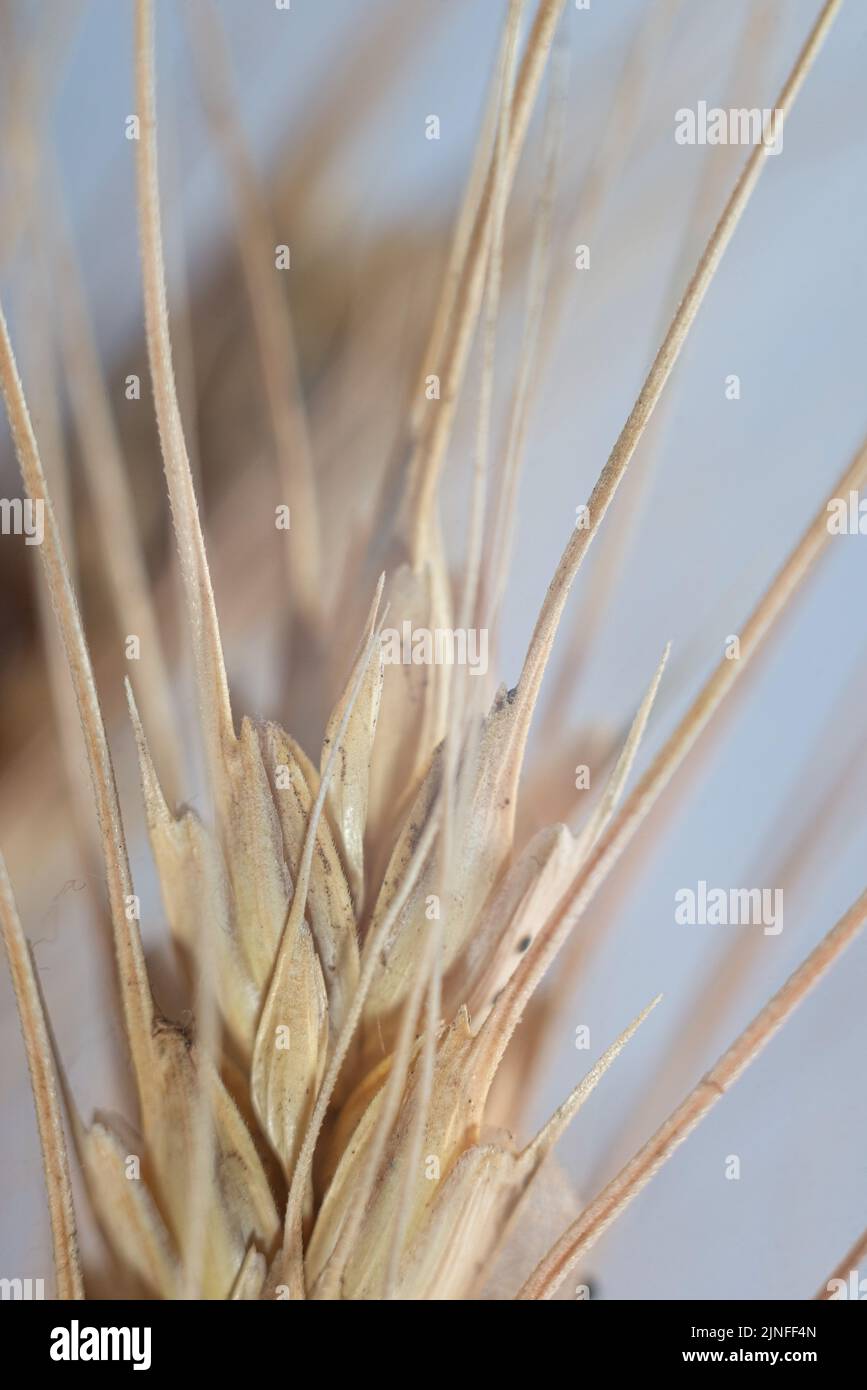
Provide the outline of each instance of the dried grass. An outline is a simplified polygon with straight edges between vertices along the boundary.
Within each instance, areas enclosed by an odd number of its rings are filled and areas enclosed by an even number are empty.
[[[489,504],[491,418],[506,209],[564,0],[539,0],[520,63],[521,0],[510,3],[495,82],[421,371],[441,371],[443,395],[435,412],[412,406],[398,508],[384,507],[370,553],[389,556],[326,729],[319,765],[278,725],[234,719],[202,528],[175,384],[161,242],[151,0],[136,0],[137,174],[145,323],[159,434],[180,565],[212,804],[210,817],[175,807],[183,772],[164,664],[120,455],[71,263],[64,306],[66,362],[113,599],[121,627],[148,632],[155,657],[138,706],[127,686],[150,837],[169,923],[194,987],[195,1025],[181,1029],[156,1006],[145,962],[114,774],[87,644],[5,318],[0,317],[0,378],[27,494],[46,503],[42,558],[85,738],[109,897],[120,1000],[139,1100],[139,1134],[81,1120],[52,1050],[45,1013],[4,868],[0,862],[0,912],[26,1046],[43,1152],[59,1297],[83,1297],[60,1100],[62,1094],[95,1213],[118,1263],[147,1293],[166,1298],[472,1298],[514,1228],[558,1138],[659,1000],[655,999],[619,1036],[525,1148],[487,1126],[485,1107],[521,1017],[576,923],[825,550],[829,537],[823,505],[741,630],[741,660],[722,660],[628,796],[625,790],[664,675],[666,648],[599,799],[579,833],[548,825],[525,846],[515,840],[516,804],[530,725],[567,596],[655,410],[703,300],[764,168],[767,148],[758,145],[738,178],[589,501],[590,528],[573,531],[543,602],[517,686],[481,708],[466,673],[384,667],[380,637],[385,615],[433,627],[456,611],[464,628],[499,608],[504,583],[492,537],[507,543],[540,330],[558,133],[556,87],[551,104],[523,350],[502,476],[505,503]],[[215,134],[226,155],[281,487],[298,501],[304,542],[289,564],[297,619],[314,631],[325,620],[315,479],[292,326],[262,267],[261,248],[276,240],[235,119],[224,104],[226,54],[218,47],[199,63]],[[651,1139],[583,1211],[525,1280],[519,1299],[552,1298],[562,1280],[746,1068],[863,927],[867,894],[842,918]],[[482,370],[467,556],[457,587],[446,570],[436,512],[440,477],[480,318]],[[788,114],[840,6],[827,1],[775,104]],[[866,444],[829,495],[842,495],[867,483]],[[131,1144],[142,1159],[141,1182],[127,1182],[122,1166]],[[369,556],[349,582],[363,586]],[[863,1258],[863,1238],[843,1264]]]

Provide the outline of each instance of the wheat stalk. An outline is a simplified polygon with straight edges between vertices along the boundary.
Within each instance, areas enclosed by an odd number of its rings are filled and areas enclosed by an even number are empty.
[[[41,1144],[52,1236],[57,1298],[62,1299],[80,1299],[84,1296],[67,1153],[56,1077],[51,1061],[49,1040],[37,977],[16,908],[5,864],[0,856],[0,924],[19,1009],[21,1028],[25,1043]]]
[[[608,1226],[644,1188],[657,1171],[752,1062],[855,937],[867,921],[867,892],[864,893],[811,953],[635,1157],[625,1167],[590,1204],[535,1269],[518,1294],[520,1299],[547,1299]]]
[[[865,1230],[845,1256],[822,1287],[815,1296],[817,1300],[827,1301],[832,1297],[831,1286],[835,1279],[846,1282],[853,1271],[857,1272],[867,1257],[867,1230]]]

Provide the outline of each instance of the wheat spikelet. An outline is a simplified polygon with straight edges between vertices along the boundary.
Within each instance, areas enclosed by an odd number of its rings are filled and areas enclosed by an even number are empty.
[[[466,1299],[477,1297],[547,1175],[553,1145],[659,1002],[658,994],[619,1033],[528,1144],[491,1125],[492,1092],[509,1049],[533,1055],[536,1035],[516,1030],[566,939],[680,765],[772,633],[830,540],[824,504],[742,628],[739,662],[722,660],[631,791],[626,791],[666,673],[666,646],[595,803],[579,830],[546,823],[523,841],[515,826],[530,725],[569,592],[631,462],[768,157],[757,145],[733,188],[588,503],[589,526],[574,529],[549,585],[516,686],[490,692],[461,666],[386,662],[385,628],[467,631],[497,616],[541,319],[560,117],[554,82],[521,359],[498,501],[490,502],[496,347],[509,199],[564,1],[538,0],[522,52],[523,0],[510,0],[482,137],[458,221],[419,379],[435,364],[442,379],[440,409],[425,413],[416,390],[401,437],[401,468],[384,482],[369,542],[332,602],[322,580],[326,540],[292,322],[265,275],[259,245],[277,240],[236,121],[221,99],[222,47],[198,54],[207,104],[232,182],[245,277],[260,352],[276,473],[303,544],[288,551],[285,626],[292,660],[310,660],[325,698],[325,627],[364,614],[339,654],[338,693],[321,712],[325,732],[319,756],[277,723],[235,714],[173,363],[159,187],[152,3],[136,0],[137,199],[148,358],[188,628],[210,806],[202,812],[178,804],[185,773],[162,650],[120,457],[73,268],[63,306],[67,368],[116,611],[130,631],[147,631],[156,662],[126,689],[150,844],[179,967],[194,998],[193,1022],[178,1024],[157,1003],[141,939],[122,813],[90,651],[5,317],[0,316],[0,378],[26,493],[45,507],[44,568],[83,729],[107,887],[118,991],[139,1106],[134,1125],[82,1119],[55,1049],[2,860],[0,914],[27,1050],[43,1152],[59,1297],[84,1297],[60,1100],[95,1216],[118,1267],[140,1292],[163,1299]],[[513,1290],[521,1299],[546,1299],[734,1081],[864,925],[867,897],[860,898],[651,1140],[582,1213],[535,1268],[525,1264]],[[476,333],[482,357],[467,554],[456,583],[446,565],[438,511],[441,475]],[[827,0],[776,101],[781,120],[790,110],[841,4]],[[828,495],[837,498],[867,483],[866,444]],[[110,564],[112,525],[121,526],[124,564]],[[132,1154],[141,1162],[134,1182],[124,1169]],[[209,16],[197,31],[215,37]]]

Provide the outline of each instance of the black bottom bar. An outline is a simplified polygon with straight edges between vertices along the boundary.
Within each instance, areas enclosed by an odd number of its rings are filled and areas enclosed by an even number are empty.
[[[21,1365],[62,1379],[81,1374],[91,1378],[102,1370],[157,1375],[214,1372],[223,1380],[237,1370],[245,1372],[244,1390],[254,1390],[256,1376],[310,1374],[327,1367],[330,1380],[345,1351],[350,1372],[364,1367],[366,1373],[394,1377],[394,1356],[407,1329],[405,1307],[387,1311],[383,1325],[374,1305],[361,1312],[325,1304],[100,1302],[81,1304],[32,1301],[3,1302],[0,1311],[8,1346],[12,1334]],[[444,1306],[414,1305],[431,1338],[418,1369],[436,1375],[433,1359],[448,1380],[459,1366],[462,1378],[476,1370],[490,1374],[499,1350],[513,1344],[556,1352],[561,1374],[570,1363],[576,1374],[602,1361],[606,1370],[654,1373],[683,1369],[700,1373],[706,1367],[820,1368],[823,1373],[859,1363],[867,1327],[863,1309],[840,1307],[838,1302],[595,1302],[591,1300],[542,1312],[543,1324],[522,1322],[527,1313],[513,1309],[508,1333],[491,1338],[488,1317],[498,1318],[493,1305],[477,1304],[465,1310],[460,1342],[452,1345],[458,1362],[450,1364],[440,1339]],[[350,1335],[334,1343],[329,1333],[343,1327]],[[417,1369],[401,1351],[404,1375]],[[381,1364],[374,1351],[386,1353]]]

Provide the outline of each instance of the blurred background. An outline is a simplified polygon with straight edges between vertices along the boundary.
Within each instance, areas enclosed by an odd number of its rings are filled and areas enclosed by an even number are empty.
[[[236,712],[284,718],[274,634],[283,573],[253,521],[270,484],[254,336],[240,270],[230,180],[201,97],[218,68],[211,25],[225,35],[240,128],[292,266],[286,277],[323,507],[329,577],[335,585],[356,537],[358,496],[371,505],[398,438],[480,126],[507,5],[499,0],[314,0],[223,0],[206,10],[156,3],[161,166],[172,322],[183,408],[207,531]],[[867,9],[848,0],[812,73],[715,279],[662,403],[572,596],[534,738],[521,811],[525,830],[581,811],[574,770],[629,720],[668,639],[673,653],[638,771],[669,732],[847,463],[867,428],[864,247],[867,242]],[[658,990],[666,998],[563,1140],[559,1157],[581,1197],[591,1197],[643,1141],[864,887],[867,756],[867,537],[838,537],[761,660],[695,751],[578,929],[581,954],[542,1069],[524,1095],[526,1130],[541,1122],[618,1032]],[[498,336],[494,446],[502,448],[519,359],[528,267],[538,217],[548,101],[562,124],[551,225],[549,278],[498,656],[501,679],[513,684],[552,569],[634,400],[661,336],[747,154],[743,148],[677,145],[674,112],[698,104],[770,108],[818,11],[818,0],[624,0],[578,9],[567,0],[557,43],[554,90],[542,94],[508,209],[504,307]],[[104,593],[104,570],[67,382],[77,336],[63,328],[60,300],[71,257],[81,273],[182,709],[192,706],[144,347],[135,213],[131,4],[123,0],[5,1],[0,9],[1,291],[43,450],[65,492],[63,517],[115,753],[146,937],[158,972],[165,930],[144,831],[122,689],[125,662]],[[866,1224],[867,942],[861,941],[597,1247],[590,1265],[595,1297],[642,1298],[810,1298]],[[93,945],[103,886],[88,868],[86,770],[74,739],[58,740],[41,629],[36,549],[1,537],[0,840],[81,1112],[124,1106],[123,1046],[104,1001],[109,964]],[[51,1264],[37,1138],[10,982],[0,978],[0,1274],[44,1277]],[[718,887],[784,887],[785,930],[675,925],[674,893],[701,880]],[[471,368],[448,463],[443,516],[455,564],[462,553],[478,392],[478,366]],[[6,421],[0,427],[0,492],[20,495]],[[192,756],[180,793],[195,804],[201,777]],[[590,1054],[574,1047],[578,1025],[590,1027]],[[576,245],[590,245],[590,269],[575,269]],[[129,374],[142,378],[141,400],[126,399]],[[729,1156],[740,1157],[740,1179],[725,1178]],[[439,117],[439,140],[425,138],[429,116]]]

